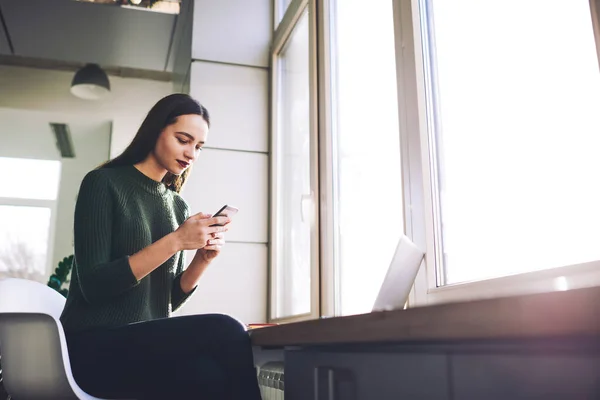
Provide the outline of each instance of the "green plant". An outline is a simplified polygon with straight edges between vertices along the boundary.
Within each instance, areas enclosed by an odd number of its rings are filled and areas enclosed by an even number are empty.
[[[68,294],[68,288],[62,288],[63,284],[67,281],[67,278],[71,271],[73,265],[74,255],[70,255],[59,262],[57,267],[54,273],[50,277],[47,285],[53,289],[60,293],[66,298]]]

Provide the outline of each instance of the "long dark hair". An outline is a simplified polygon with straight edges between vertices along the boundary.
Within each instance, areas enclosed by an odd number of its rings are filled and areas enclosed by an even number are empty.
[[[201,116],[207,123],[210,127],[210,118],[207,109],[191,97],[185,94],[176,93],[167,96],[158,101],[148,113],[131,143],[120,155],[98,167],[101,168],[109,168],[136,164],[144,160],[153,150],[160,135],[164,128],[176,122],[177,118],[182,115],[196,114]],[[190,172],[190,167],[180,175],[175,175],[168,172],[162,180],[166,187],[178,193],[180,192]]]

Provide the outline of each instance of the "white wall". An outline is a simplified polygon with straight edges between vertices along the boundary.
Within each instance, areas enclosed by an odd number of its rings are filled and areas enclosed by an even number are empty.
[[[74,212],[77,196],[82,179],[88,172],[104,162],[108,158],[111,132],[111,122],[104,120],[94,120],[84,119],[80,118],[65,118],[60,121],[68,123],[72,135],[76,156],[72,159],[62,159],[61,180],[58,196],[57,221],[54,239],[53,268],[65,257],[73,253],[73,234]]]
[[[272,34],[272,5],[270,0],[221,0],[217,1],[209,0],[195,0],[193,14],[192,59],[235,64],[245,66],[269,67],[269,47]]]
[[[50,241],[52,246],[49,250],[51,254],[47,275],[51,274],[58,262],[73,252],[73,216],[77,192],[84,176],[87,172],[106,160],[108,156],[110,140],[110,121],[54,112],[39,112],[35,111],[0,108],[0,157],[28,158],[44,160],[61,160],[61,171],[56,210],[56,223],[53,236]],[[76,157],[63,160],[55,144],[55,139],[49,125],[50,122],[65,123],[69,125]]]
[[[0,108],[0,157],[28,158],[46,160],[60,160],[60,155],[55,143],[54,136],[48,124],[49,120],[54,118],[50,118],[50,113],[46,114],[37,112],[4,108]],[[57,122],[60,122],[59,118],[55,118]]]
[[[220,257],[211,266],[202,280],[196,293],[181,311],[181,315],[217,312],[229,314],[247,323],[266,321],[267,301],[268,238],[268,124],[268,56],[271,37],[272,13],[270,0],[195,0],[193,10],[192,47],[190,73],[190,94],[206,106],[211,114],[211,131],[206,145],[183,192],[193,212],[215,212],[225,203],[237,206],[240,210],[226,236],[227,243]],[[190,251],[188,261],[194,255]]]
[[[69,123],[72,131],[76,149],[85,161],[64,160],[61,176],[64,181],[61,185],[58,202],[56,236],[53,259],[53,265],[71,252],[73,216],[76,192],[85,173],[109,158],[108,146],[110,142],[110,158],[118,155],[130,142],[148,111],[159,99],[173,92],[172,82],[162,82],[128,78],[110,77],[111,87],[110,95],[99,101],[85,101],[72,96],[69,90],[73,74],[69,72],[7,66],[0,66],[0,107],[9,108],[14,112],[33,111],[37,113],[22,114],[20,119],[25,123],[39,124],[40,128],[22,129],[40,134],[37,140],[20,135],[13,146],[14,154],[20,154],[24,157],[50,158],[54,153],[54,160],[59,158],[52,134],[47,124],[50,120]],[[8,146],[8,134],[0,130],[0,148]],[[8,114],[0,114],[0,126],[10,126]],[[112,123],[112,135],[109,134]]]

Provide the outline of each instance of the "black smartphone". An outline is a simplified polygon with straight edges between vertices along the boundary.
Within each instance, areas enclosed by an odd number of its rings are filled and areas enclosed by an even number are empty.
[[[228,205],[224,205],[221,209],[214,214],[213,217],[222,216],[231,217],[236,214],[239,210],[238,208]],[[220,224],[213,224],[215,225],[210,225],[213,226],[223,226]]]

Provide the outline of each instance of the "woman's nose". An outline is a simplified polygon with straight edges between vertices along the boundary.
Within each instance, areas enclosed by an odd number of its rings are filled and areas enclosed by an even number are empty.
[[[187,162],[191,163],[192,162],[195,160],[195,153],[193,152],[190,153],[190,151],[185,151],[184,154],[184,156]]]

